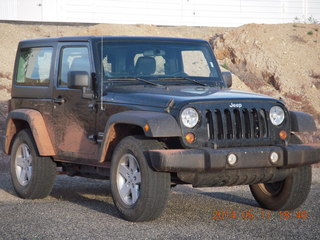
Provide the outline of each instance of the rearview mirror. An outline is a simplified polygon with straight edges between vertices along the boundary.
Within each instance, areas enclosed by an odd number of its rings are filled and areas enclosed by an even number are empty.
[[[152,57],[157,56],[165,56],[165,51],[160,49],[153,49],[151,50],[147,50],[143,52],[143,55],[146,56],[154,56]]]
[[[232,85],[232,74],[229,72],[222,72],[222,74],[223,78],[226,83],[226,84],[229,89]]]
[[[89,87],[89,73],[85,71],[71,71],[69,72],[68,73],[68,87],[74,89],[81,89],[85,87]]]

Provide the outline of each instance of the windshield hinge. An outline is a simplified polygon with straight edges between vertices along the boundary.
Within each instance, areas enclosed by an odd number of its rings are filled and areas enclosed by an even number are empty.
[[[171,99],[168,103],[166,109],[165,107],[165,112],[170,113],[171,110],[174,105],[174,99]]]

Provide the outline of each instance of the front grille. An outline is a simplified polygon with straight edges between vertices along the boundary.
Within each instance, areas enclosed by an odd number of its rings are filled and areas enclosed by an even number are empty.
[[[244,139],[251,140],[256,139],[256,140],[268,138],[268,124],[267,117],[265,109],[258,109],[254,108],[250,109],[246,108],[241,109],[235,108],[237,109],[221,109],[207,110],[205,116],[206,116],[208,137],[209,140],[217,141],[234,140],[239,140]]]

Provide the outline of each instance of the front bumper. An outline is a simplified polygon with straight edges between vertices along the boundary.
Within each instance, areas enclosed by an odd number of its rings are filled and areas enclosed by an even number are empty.
[[[293,168],[298,166],[307,165],[320,162],[320,145],[293,144],[286,146],[274,146],[252,147],[227,148],[221,149],[204,148],[198,149],[185,149],[163,150],[150,150],[149,153],[151,165],[156,171],[173,172],[206,172],[228,170],[252,169],[263,168],[268,168],[272,167],[277,168]],[[235,154],[237,157],[237,162],[233,165],[228,164],[227,157],[228,159],[229,154]],[[270,156],[272,152],[276,152],[280,159],[275,163],[271,163]]]

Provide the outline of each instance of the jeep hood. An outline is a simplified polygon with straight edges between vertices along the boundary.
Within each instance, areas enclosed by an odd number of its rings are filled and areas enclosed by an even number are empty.
[[[279,102],[279,100],[264,95],[253,93],[240,91],[236,90],[224,89],[210,87],[178,85],[165,87],[145,86],[138,85],[140,86],[122,86],[109,88],[103,100],[106,102],[112,102],[118,104],[122,104],[146,106],[161,108],[167,107],[170,101],[174,100],[174,109],[188,103],[206,102],[225,101],[237,101],[235,103],[261,101],[268,101]]]

